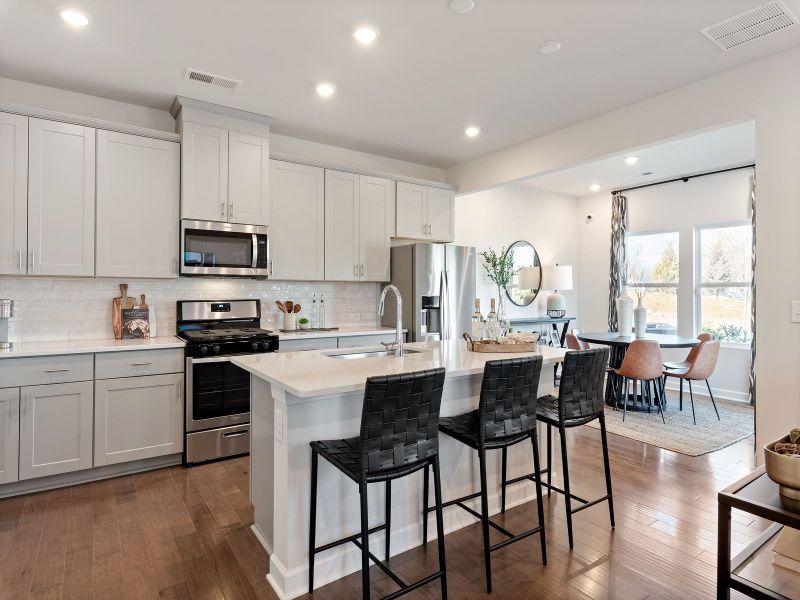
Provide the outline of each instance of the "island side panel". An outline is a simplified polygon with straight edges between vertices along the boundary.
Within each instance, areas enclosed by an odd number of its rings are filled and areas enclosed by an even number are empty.
[[[274,425],[274,402],[269,383],[256,376],[251,375],[251,424],[250,483],[250,500],[254,507],[254,519],[253,530],[268,553],[272,554],[274,546]]]

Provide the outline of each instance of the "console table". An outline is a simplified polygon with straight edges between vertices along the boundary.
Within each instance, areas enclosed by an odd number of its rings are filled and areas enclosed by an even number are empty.
[[[553,330],[558,334],[560,342],[560,346],[564,347],[566,335],[570,323],[576,317],[566,316],[559,318],[552,318],[545,315],[540,317],[536,317],[517,319],[512,319],[508,322],[513,329],[520,329],[524,327],[530,328],[535,326],[538,327],[551,325]],[[563,325],[563,327],[559,333],[559,325]]]
[[[754,598],[781,599],[800,598],[800,573],[772,565],[772,549],[779,533],[784,526],[800,529],[800,504],[784,498],[779,493],[777,484],[768,478],[763,466],[718,493],[718,538],[717,599],[728,599],[732,589]],[[737,509],[773,521],[772,525],[734,557],[731,557],[731,509]]]

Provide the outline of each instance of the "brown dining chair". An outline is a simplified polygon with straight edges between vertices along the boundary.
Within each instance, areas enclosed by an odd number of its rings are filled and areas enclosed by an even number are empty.
[[[664,362],[664,369],[668,370],[679,371],[688,369],[694,360],[701,344],[698,344],[690,349],[690,351],[683,361],[669,362]],[[701,343],[705,341],[716,339],[713,334],[706,332],[702,332],[696,337]],[[683,393],[683,379],[680,379],[679,386],[679,410],[682,411]],[[665,393],[666,376],[664,377],[662,385],[662,394]]]
[[[579,337],[581,330],[577,328],[573,328],[570,332],[566,334],[565,340],[567,349],[577,351],[586,350],[590,349],[589,343],[579,339]]]
[[[628,384],[632,381],[634,397],[637,392],[637,381],[641,386],[641,395],[643,400],[647,400],[649,407],[655,402],[665,424],[665,420],[662,407],[663,401],[663,395],[661,387],[661,381],[663,369],[663,362],[660,346],[657,341],[636,339],[628,346],[622,364],[614,372],[619,380],[616,389],[616,397],[615,408],[618,409],[620,400],[623,400],[623,422],[626,416],[628,401]]]
[[[716,414],[719,420],[721,420],[710,386],[708,379],[714,372],[718,358],[720,345],[718,341],[710,339],[704,341],[692,350],[696,350],[688,367],[680,370],[664,370],[662,374],[666,377],[673,377],[678,379],[681,383],[681,393],[683,380],[688,381],[694,423],[696,424],[696,418],[693,398],[692,381],[705,381]]]

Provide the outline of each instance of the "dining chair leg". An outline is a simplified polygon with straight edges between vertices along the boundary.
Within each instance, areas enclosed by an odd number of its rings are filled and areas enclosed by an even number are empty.
[[[652,399],[650,393],[650,381],[641,381],[642,397],[642,402],[647,402],[647,407],[648,413],[651,412],[652,404]]]
[[[569,548],[573,549],[574,545],[573,540],[572,514],[571,505],[571,496],[569,480],[566,437],[566,429],[563,427],[559,427],[560,442],[561,448],[561,456],[563,475],[563,484],[565,503],[567,524],[569,544]]]
[[[316,507],[317,501],[317,486],[318,464],[318,455],[316,451],[312,449],[311,474],[310,520],[309,537],[309,549],[308,553],[309,559],[309,593],[313,592],[315,552]]]
[[[552,426],[548,422],[547,427],[547,493],[548,497],[551,497],[551,478],[553,466],[552,465]]]
[[[438,456],[433,465],[434,481],[434,490],[436,506],[436,511],[437,543],[439,558],[439,568],[441,572],[441,594],[442,600],[447,600],[447,594],[446,566],[445,553],[445,538],[443,524],[443,513],[441,488],[440,466]]]
[[[541,527],[540,537],[541,549],[543,565],[547,565],[546,541],[545,534],[545,520],[543,506],[543,497],[540,476],[539,478],[540,469],[540,465],[538,441],[538,437],[534,428],[531,439],[533,454],[534,466],[534,470],[537,475],[535,480],[538,518],[538,522]]]
[[[507,448],[503,446],[501,453],[501,463],[502,461],[501,470],[501,513],[505,513],[506,509],[506,498],[507,464]]]
[[[679,380],[679,410],[682,411],[683,401],[683,380],[681,377]]]
[[[688,384],[690,397],[691,407],[692,407],[693,419],[694,424],[696,425],[696,419],[694,403],[693,399],[693,395],[691,379],[687,379]]]
[[[387,479],[385,486],[385,559],[388,560],[390,555],[390,543],[391,521],[391,481]]]
[[[623,392],[622,396],[623,404],[623,423],[626,417],[627,411],[627,407],[629,398],[628,393],[628,379],[623,377]]]
[[[606,486],[608,497],[608,504],[611,528],[615,528],[615,522],[613,502],[613,497],[608,449],[606,426],[604,413],[600,413],[599,419],[600,423],[601,437],[605,476]]]
[[[705,382],[707,386],[710,398],[711,398],[712,404],[715,410],[718,420],[721,420],[719,413],[717,409],[715,401],[709,384],[708,379],[706,379]]]
[[[423,544],[427,544],[428,522],[428,507],[429,485],[429,466],[426,464],[423,471],[423,521],[422,519],[423,527]]]
[[[659,412],[662,417],[662,421],[665,425],[665,418],[662,404],[663,404],[662,400],[657,402]],[[653,383],[655,389],[655,380]]]
[[[488,498],[486,468],[486,454],[484,449],[478,450],[479,456],[480,486],[481,486],[481,519],[483,535],[484,558],[485,566],[486,585],[487,593],[492,593],[491,563],[490,548],[488,504]]]
[[[370,596],[369,557],[369,544],[368,535],[369,531],[368,516],[368,507],[367,484],[362,482],[359,486],[361,527],[362,563],[362,599],[369,600]]]

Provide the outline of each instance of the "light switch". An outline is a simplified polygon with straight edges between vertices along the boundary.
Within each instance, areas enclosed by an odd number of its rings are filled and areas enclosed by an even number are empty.
[[[800,301],[791,301],[791,312],[790,321],[793,323],[800,323]]]

